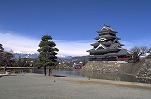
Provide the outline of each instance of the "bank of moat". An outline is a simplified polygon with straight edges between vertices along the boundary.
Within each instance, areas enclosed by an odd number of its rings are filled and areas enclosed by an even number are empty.
[[[118,74],[133,75],[133,76],[149,78],[148,77],[151,79],[151,59],[143,59],[138,62],[136,63],[122,63],[118,61],[89,61],[82,69],[83,71],[87,71],[94,72],[99,71],[101,73]]]
[[[96,71],[100,71],[102,73],[118,73],[122,64],[125,64],[123,63],[119,63],[116,61],[89,61],[83,68],[83,70],[87,71],[91,71],[95,72]]]

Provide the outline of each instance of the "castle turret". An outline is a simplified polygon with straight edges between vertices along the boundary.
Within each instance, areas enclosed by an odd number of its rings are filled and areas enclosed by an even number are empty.
[[[127,51],[127,50],[122,48],[122,46],[125,46],[119,42],[120,38],[116,37],[116,35],[118,32],[110,28],[110,26],[104,25],[102,29],[96,32],[100,35],[97,37],[93,39],[97,40],[97,42],[90,45],[93,46],[93,49],[87,50],[89,51],[86,51],[90,53],[89,58],[90,61],[110,61],[123,60],[127,59],[128,52]]]

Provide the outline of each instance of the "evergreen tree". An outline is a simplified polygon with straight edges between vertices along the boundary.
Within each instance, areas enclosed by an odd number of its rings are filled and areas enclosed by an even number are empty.
[[[5,66],[5,68],[8,66],[13,66],[13,65],[15,62],[13,52],[12,50],[9,52],[4,51],[3,45],[1,43],[0,45],[0,66]]]
[[[23,66],[22,63],[21,58],[21,54],[18,58],[17,65],[18,67],[22,67]]]
[[[58,51],[59,51],[56,47],[55,49],[56,44],[52,41],[52,37],[49,35],[45,35],[41,38],[41,42],[39,43],[39,47],[41,47],[37,50],[39,53],[38,59],[39,57],[37,65],[41,67],[44,67],[44,72],[46,76],[46,67],[49,67],[49,76],[50,74],[51,67],[52,69],[55,65],[56,67],[57,61],[56,59],[58,58],[56,56]]]
[[[2,66],[3,59],[3,55],[4,49],[2,44],[0,44],[0,66]]]
[[[13,54],[9,52],[4,52],[3,59],[4,65],[5,67],[10,66],[12,66],[13,61],[14,62],[13,58],[14,58]]]
[[[3,46],[4,45],[0,44],[0,52],[3,52],[4,50]]]

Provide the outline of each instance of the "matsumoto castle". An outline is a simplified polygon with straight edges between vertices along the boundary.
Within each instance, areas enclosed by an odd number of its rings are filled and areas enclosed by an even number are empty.
[[[102,27],[103,28],[97,31],[98,35],[95,39],[96,41],[97,39],[97,42],[90,45],[93,46],[93,49],[87,50],[89,51],[86,51],[90,53],[89,57],[89,61],[115,61],[120,60],[124,61],[129,59],[128,56],[129,56],[127,50],[122,48],[122,46],[125,46],[119,42],[120,38],[119,39],[116,35],[118,32],[110,28],[110,26],[105,25]]]

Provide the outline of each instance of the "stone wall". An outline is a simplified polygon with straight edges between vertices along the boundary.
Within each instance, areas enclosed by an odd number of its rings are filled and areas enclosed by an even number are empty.
[[[107,61],[89,61],[83,68],[83,70],[90,71],[99,71],[103,73],[117,73],[119,70],[121,63],[117,63],[116,61],[109,61],[111,62]]]
[[[151,59],[146,59],[144,60],[139,61],[141,62],[133,63],[122,63],[115,61],[89,61],[82,69],[82,70],[87,71],[100,71],[102,73],[109,73],[118,74],[116,73],[123,74],[132,75],[136,76],[147,77],[151,77]]]

